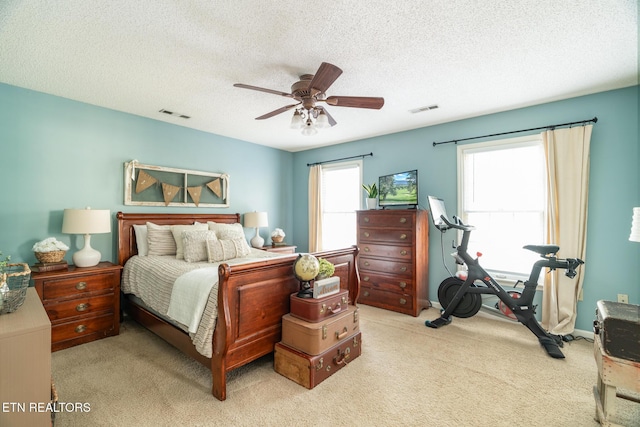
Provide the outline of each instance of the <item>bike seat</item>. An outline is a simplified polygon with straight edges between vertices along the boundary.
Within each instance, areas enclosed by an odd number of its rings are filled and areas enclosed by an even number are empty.
[[[527,245],[522,248],[532,251],[541,255],[552,254],[554,254],[558,252],[559,248],[559,246],[555,245]]]

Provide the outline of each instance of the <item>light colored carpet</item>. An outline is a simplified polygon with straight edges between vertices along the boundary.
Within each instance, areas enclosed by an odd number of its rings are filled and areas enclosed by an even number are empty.
[[[565,360],[549,358],[532,335],[523,325],[481,313],[469,319],[454,319],[452,324],[437,330],[424,327],[424,320],[438,317],[437,309],[424,310],[418,318],[360,305],[363,355],[310,391],[273,371],[273,356],[267,356],[235,371],[228,378],[227,400],[221,403],[210,394],[210,372],[135,323],[126,320],[119,335],[57,352],[52,355],[52,369],[60,402],[90,403],[90,412],[57,413],[55,427],[78,426],[292,426],[345,425],[368,426],[599,426],[594,419],[595,403],[592,391],[597,375],[592,343],[580,339],[564,345]],[[640,426],[640,404],[616,398],[620,414],[617,421],[628,426]]]

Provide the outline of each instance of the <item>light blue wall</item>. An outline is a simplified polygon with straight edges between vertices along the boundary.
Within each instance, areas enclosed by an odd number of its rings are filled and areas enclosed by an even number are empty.
[[[71,254],[84,244],[82,236],[61,235],[62,213],[65,208],[91,207],[111,210],[114,218],[117,211],[242,213],[255,210],[268,212],[270,229],[261,229],[261,235],[267,240],[271,229],[279,227],[290,231],[293,227],[291,193],[292,154],[287,152],[119,112],[11,86],[0,84],[0,178],[3,188],[0,204],[0,251],[16,260],[31,263],[36,261],[31,249],[34,243],[51,235],[72,246],[65,259],[71,262]],[[230,208],[195,208],[137,207],[124,205],[124,163],[134,159],[146,164],[213,172],[222,172],[230,174]],[[101,252],[104,260],[117,261],[117,231],[114,227],[112,234],[92,236],[91,245]],[[253,237],[255,230],[246,229],[247,237]]]
[[[421,208],[426,208],[426,195],[436,195],[444,198],[451,213],[456,211],[456,144],[433,146],[435,142],[576,121],[598,117],[592,133],[591,148],[587,258],[585,267],[584,300],[578,303],[577,329],[591,330],[596,302],[601,299],[616,301],[618,293],[628,294],[630,303],[640,304],[640,280],[634,270],[640,259],[640,244],[628,241],[633,206],[640,206],[640,146],[638,117],[639,87],[627,88],[434,126],[312,150],[295,153],[293,163],[294,192],[297,201],[306,200],[309,163],[373,152],[373,157],[364,158],[364,183],[376,182],[380,175],[413,169],[419,170],[419,195]],[[430,260],[430,299],[437,301],[437,285],[447,274],[442,264],[439,232],[431,225]],[[302,251],[308,248],[308,214],[306,202],[294,203],[294,232],[297,244]],[[445,235],[446,253],[453,237]]]

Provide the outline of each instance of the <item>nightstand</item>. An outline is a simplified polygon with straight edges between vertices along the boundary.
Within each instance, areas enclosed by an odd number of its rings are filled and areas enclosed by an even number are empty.
[[[266,245],[261,248],[257,248],[263,250],[270,252],[274,252],[287,254],[291,254],[295,253],[297,246],[282,244],[284,245],[275,245],[271,244],[273,245]]]
[[[32,272],[31,277],[52,325],[51,340],[52,352],[76,345],[119,334],[120,306],[120,290],[121,266],[106,262],[101,262],[93,267],[76,267],[71,265],[68,269],[48,272]]]

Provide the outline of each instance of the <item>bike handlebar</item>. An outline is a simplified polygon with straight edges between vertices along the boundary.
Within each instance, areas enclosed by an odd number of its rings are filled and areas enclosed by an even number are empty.
[[[456,223],[455,224],[450,222],[444,215],[441,215],[440,217],[446,225],[450,228],[454,228],[459,229],[465,231],[471,231],[475,229],[473,226],[464,224],[460,219],[454,216],[455,221]]]

